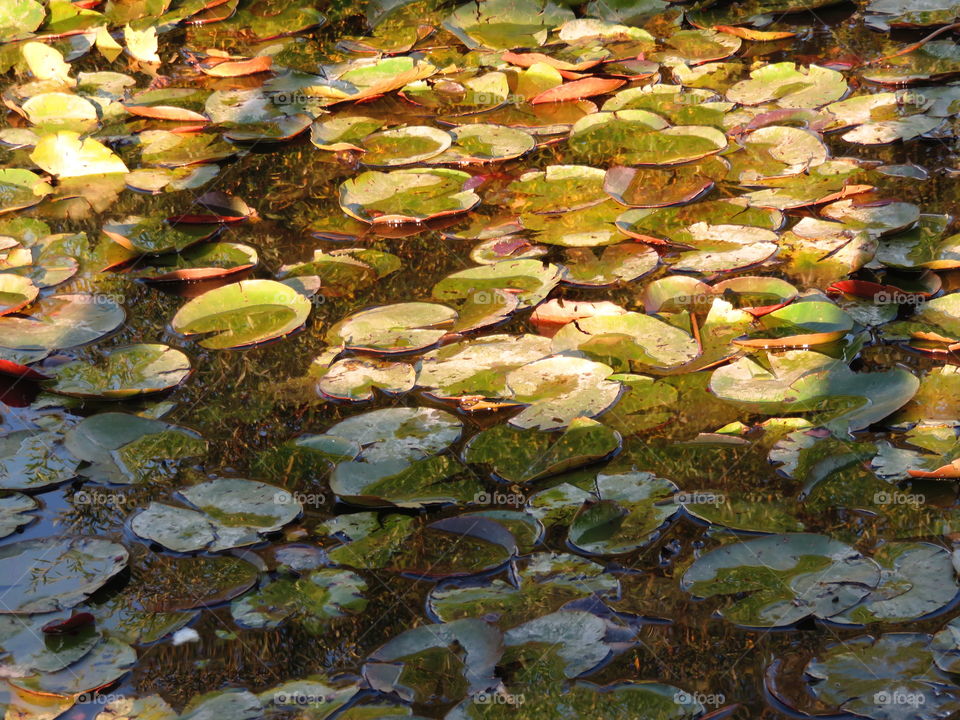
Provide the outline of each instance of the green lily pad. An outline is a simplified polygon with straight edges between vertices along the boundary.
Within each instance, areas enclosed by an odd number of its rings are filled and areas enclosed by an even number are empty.
[[[267,584],[253,593],[231,602],[231,612],[236,622],[242,627],[271,629],[279,626],[285,621],[294,620],[312,634],[322,634],[326,629],[326,623],[331,619],[357,614],[363,611],[367,604],[363,594],[367,587],[365,582],[355,573],[344,570],[319,569],[295,579],[282,577]]]
[[[38,175],[28,170],[12,168],[0,169],[0,215],[7,213],[25,209],[36,205],[52,192],[52,187]]]
[[[391,396],[407,392],[414,387],[416,376],[414,368],[410,364],[383,360],[355,358],[346,358],[333,363],[318,382],[318,389],[325,395],[333,398],[354,401],[371,400],[374,388]]]
[[[687,203],[698,199],[710,191],[718,180],[725,178],[729,171],[729,163],[719,156],[711,156],[698,161],[663,168],[657,167],[633,167],[615,166],[606,171],[604,190],[619,203],[631,207],[661,207]]]
[[[5,537],[13,533],[18,529],[32,522],[36,518],[30,512],[38,508],[38,503],[31,497],[17,492],[5,494],[0,500],[0,538]]]
[[[469,4],[462,5],[444,20],[444,26],[470,48],[509,49],[516,47],[535,47],[545,44],[549,31],[574,18],[572,11],[547,0],[490,0],[479,7]]]
[[[567,603],[587,597],[617,597],[620,591],[620,583],[616,577],[605,572],[603,565],[574,555],[558,553],[537,553],[521,559],[516,576],[516,585],[498,578],[477,580],[455,580],[442,583],[435,587],[428,596],[428,610],[443,623],[467,617],[497,617],[500,624],[510,627],[559,609]]]
[[[917,716],[918,712],[929,718],[945,718],[960,709],[960,690],[950,678],[933,664],[933,655],[928,645],[930,636],[920,633],[888,633],[878,637],[862,636],[834,645],[810,661],[804,669],[810,691],[823,703],[857,715],[875,720],[892,720],[899,717]]]
[[[849,89],[842,73],[819,65],[799,66],[792,62],[780,62],[765,65],[751,72],[750,79],[741,81],[730,88],[725,95],[729,101],[745,105],[757,105],[771,101],[783,108],[817,108],[842,98]]]
[[[446,301],[464,298],[471,292],[478,290],[483,291],[505,290],[516,293],[522,307],[532,306],[541,302],[560,281],[563,272],[558,266],[533,259],[522,259],[518,260],[504,260],[491,265],[484,265],[453,273],[434,285],[432,294],[435,299]]]
[[[55,133],[43,135],[29,157],[43,170],[62,179],[84,177],[95,175],[125,174],[129,171],[123,161],[108,148],[97,140],[88,137],[82,140],[79,133],[71,131],[60,131]]]
[[[902,622],[915,619],[936,612],[951,603],[960,588],[954,578],[950,552],[943,548],[932,544],[902,542],[883,545],[874,553],[873,558],[881,567],[881,580],[878,586],[857,605],[831,618],[831,622],[861,624],[876,622]]]
[[[553,436],[534,430],[518,430],[505,425],[499,425],[484,431],[472,437],[465,446],[462,456],[465,462],[487,466],[496,475],[510,483],[527,483],[597,461],[618,450],[621,442],[619,434],[596,421],[585,418],[577,418],[570,423],[560,436]]]
[[[415,223],[468,211],[480,202],[479,196],[465,186],[471,175],[458,170],[437,168],[433,169],[406,169],[389,172],[367,171],[343,183],[340,189],[340,205],[346,214],[358,220],[369,223]]]
[[[808,617],[829,618],[851,608],[868,595],[881,581],[881,567],[845,544],[822,535],[797,533],[771,536],[723,546],[699,557],[682,576],[681,587],[695,596],[706,598],[719,596],[727,598],[720,612],[724,618],[739,625],[755,627],[784,627]]]
[[[614,112],[600,112],[587,116],[574,124],[568,143],[571,151],[577,156],[593,162],[605,161],[625,165],[649,165],[660,166],[673,165],[696,160],[718,153],[727,147],[728,141],[723,132],[712,127],[697,125],[683,125],[671,126],[659,116],[646,110],[623,110]]]
[[[204,455],[208,444],[194,432],[162,421],[124,413],[108,412],[90,416],[69,430],[64,438],[64,446],[77,458],[90,464],[81,471],[83,475],[95,481],[116,484],[143,483],[174,474],[179,461]]]
[[[960,50],[951,40],[933,40],[907,52],[873,63],[861,71],[862,77],[868,81],[885,85],[907,85],[929,81],[936,82],[950,79],[960,74]]]
[[[452,133],[454,140],[453,145],[440,154],[429,159],[428,164],[449,165],[464,165],[483,164],[517,158],[533,150],[536,145],[536,140],[531,134],[521,129],[494,124],[473,124],[455,128]]]
[[[106,639],[78,661],[59,671],[20,678],[11,679],[11,684],[29,692],[58,695],[79,695],[106,686],[120,678],[132,669],[137,659],[137,653],[131,646],[114,639]]]
[[[320,278],[324,294],[333,297],[349,295],[357,290],[399,270],[401,266],[401,260],[393,254],[366,248],[346,248],[329,251],[315,250],[312,258],[306,262],[280,266],[278,277],[297,277],[314,275]]]
[[[551,165],[542,170],[528,171],[512,182],[507,189],[509,196],[509,208],[518,213],[566,213],[605,201],[604,184],[605,172],[601,169],[587,166],[569,165]]]
[[[432,346],[445,336],[457,315],[456,311],[446,306],[432,303],[412,302],[388,305],[361,311],[350,315],[331,327],[326,336],[331,345],[370,352],[388,354],[411,352]]]
[[[570,248],[564,251],[564,284],[591,287],[597,287],[633,281],[653,271],[659,263],[659,256],[653,248],[637,243],[626,243],[618,245],[606,247],[598,258],[589,248]]]
[[[126,319],[126,312],[112,300],[106,297],[82,294],[70,294],[49,296],[38,301],[25,316],[0,316],[0,347],[21,351],[66,349],[93,342],[116,330]]]
[[[74,457],[64,446],[59,435],[54,432],[36,432],[21,430],[0,437],[0,486],[4,489],[31,490],[61,483],[76,477],[80,460]]]
[[[175,331],[189,336],[201,334],[206,336],[198,342],[201,346],[212,349],[223,349],[249,346],[282,337],[300,328],[306,320],[311,310],[310,300],[290,285],[270,280],[245,280],[208,291],[186,303],[176,314],[170,323]]]
[[[39,294],[39,290],[30,279],[16,275],[4,273],[0,273],[0,315],[4,315],[21,310],[35,300]]]
[[[141,344],[117,348],[105,353],[100,361],[94,364],[78,361],[57,367],[54,371],[50,389],[56,393],[86,398],[120,399],[168,390],[182,383],[192,373],[189,359],[180,351],[161,344]]]
[[[448,132],[429,126],[403,126],[401,127],[373,133],[365,137],[360,144],[364,152],[361,160],[364,165],[370,167],[393,167],[418,164],[441,154],[451,146],[453,139]]]
[[[122,545],[104,539],[84,537],[60,537],[29,540],[6,545],[0,551],[0,567],[7,567],[6,576],[14,580],[5,593],[0,605],[0,614],[23,614],[64,610],[79,604],[127,565],[128,553]],[[44,568],[44,572],[23,574],[24,568]]]
[[[129,249],[142,253],[163,253],[183,250],[212,236],[215,231],[214,227],[203,225],[171,225],[159,218],[150,218],[131,216],[122,221],[103,224],[103,231],[108,237]]]

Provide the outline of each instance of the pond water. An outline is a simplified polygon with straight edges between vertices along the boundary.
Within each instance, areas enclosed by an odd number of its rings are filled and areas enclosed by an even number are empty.
[[[948,718],[960,712],[960,630],[953,545],[958,536],[960,255],[955,219],[960,52],[948,27],[960,6],[770,0],[673,5],[654,0],[414,2],[139,1],[2,0],[0,34],[6,110],[0,130],[0,473],[2,687],[7,718],[553,718],[776,718],[842,714],[873,718]]]

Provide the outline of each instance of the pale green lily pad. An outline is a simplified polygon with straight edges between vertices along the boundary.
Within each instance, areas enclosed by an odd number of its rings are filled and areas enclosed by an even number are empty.
[[[29,278],[7,273],[0,273],[0,315],[4,315],[21,310],[35,300],[39,294],[39,290]]]
[[[437,397],[448,398],[480,395],[490,399],[508,394],[506,387],[506,376],[509,371],[552,354],[550,339],[544,337],[528,334],[517,336],[496,334],[450,344],[426,354],[421,360],[416,382],[418,387],[426,388]]]
[[[36,518],[28,513],[38,508],[38,503],[31,497],[17,492],[5,494],[0,500],[0,538],[5,537],[13,533],[19,528],[25,526]]]
[[[79,604],[127,565],[128,553],[122,545],[104,539],[84,537],[60,537],[30,540],[9,544],[0,549],[0,564],[5,576],[14,580],[0,601],[0,614],[23,614],[64,610]],[[24,567],[31,568],[44,567],[43,574],[23,574]]]
[[[175,552],[191,552],[201,550],[217,551],[254,544],[261,539],[261,534],[274,532],[297,517],[302,512],[303,506],[291,493],[278,487],[259,482],[233,478],[222,478],[186,488],[179,492],[180,496],[196,510],[155,502],[132,518],[130,528],[139,536],[158,543]]]
[[[191,365],[188,357],[178,350],[159,344],[141,344],[117,348],[105,353],[101,359],[93,364],[78,361],[57,367],[53,372],[50,390],[60,394],[86,398],[122,399],[138,395],[165,391],[177,386],[191,374]]]
[[[310,633],[316,635],[323,633],[329,620],[362,612],[368,603],[363,594],[368,585],[355,573],[344,570],[318,569],[298,578],[282,577],[267,584],[253,593],[231,602],[231,613],[239,626],[253,628],[276,628],[286,621],[295,621]]]
[[[659,263],[659,256],[653,248],[637,243],[625,243],[604,248],[598,258],[590,248],[569,248],[563,253],[564,284],[579,286],[597,287],[634,281],[656,269]]]
[[[80,460],[74,457],[64,446],[58,433],[54,432],[34,432],[27,430],[21,430],[0,437],[0,489],[31,490],[61,483],[76,477]]]
[[[405,408],[399,407],[376,410],[351,417],[336,424],[327,431],[329,435],[355,442],[362,448],[361,459],[367,462],[398,460],[412,461],[433,456],[445,449],[459,438],[462,428],[460,420],[450,413],[432,408]]]
[[[887,633],[878,637],[862,636],[833,645],[809,662],[804,669],[810,692],[826,705],[873,720],[895,720],[913,717],[946,718],[960,709],[960,690],[949,676],[939,670],[933,663],[933,654],[928,645],[930,636],[920,633]]]
[[[466,212],[478,204],[480,200],[478,194],[464,187],[471,175],[458,170],[436,168],[432,169],[405,169],[388,172],[367,171],[343,183],[340,189],[340,205],[346,214],[358,220],[369,223],[416,223],[439,217]]]
[[[701,348],[691,333],[657,317],[640,313],[629,312],[621,315],[600,315],[582,319],[564,326],[553,338],[554,351],[560,352],[579,350],[599,359],[606,359],[626,368],[632,366],[665,369],[681,366],[691,361],[699,355]]]
[[[622,443],[619,434],[596,421],[585,418],[576,418],[558,437],[534,430],[518,430],[505,425],[499,425],[473,436],[465,446],[462,455],[465,462],[486,466],[499,477],[511,483],[526,483],[595,462],[617,451]]]
[[[839,432],[858,430],[883,419],[902,406],[916,393],[920,380],[902,368],[875,373],[855,373],[843,362],[822,354],[803,350],[790,350],[777,354],[769,354],[763,364],[752,358],[743,358],[712,373],[710,390],[721,399],[752,411],[773,414],[803,411],[821,411],[829,420],[825,425]]]
[[[82,294],[53,295],[40,300],[31,309],[30,314],[20,317],[0,317],[0,346],[14,350],[42,350],[49,351],[74,347],[95,341],[120,327],[126,318],[126,312],[112,300],[104,297]]]
[[[331,345],[370,352],[388,354],[411,352],[432,346],[445,336],[457,317],[456,311],[446,306],[434,303],[410,302],[376,307],[351,314],[329,329],[326,338]]]
[[[281,337],[295,331],[303,325],[312,309],[309,299],[290,285],[270,280],[245,280],[208,291],[186,303],[172,319],[171,325],[175,331],[189,336],[201,334],[206,336],[198,342],[201,346],[212,349],[245,347]]]
[[[707,598],[728,596],[720,612],[724,618],[739,625],[754,627],[784,627],[808,617],[829,618],[851,608],[868,595],[881,581],[880,566],[847,545],[822,535],[797,533],[771,536],[726,545],[700,556],[683,575],[681,587],[695,596]]]
[[[132,669],[137,659],[137,653],[131,646],[114,639],[106,639],[78,661],[59,671],[21,678],[12,679],[10,684],[30,692],[58,695],[79,695],[105,686],[117,680]]]
[[[520,216],[520,222],[524,228],[533,232],[533,238],[536,242],[567,247],[592,247],[614,245],[627,240],[627,236],[615,225],[622,208],[610,198],[599,203],[568,212],[547,214],[543,213],[528,213]]]
[[[510,419],[509,424],[519,428],[538,428],[545,431],[566,427],[579,417],[593,417],[607,410],[618,399],[621,389],[620,384],[607,380],[613,370],[607,365],[580,357],[556,355],[530,363],[511,371],[506,375],[506,384],[512,399],[526,405],[522,411]]]
[[[881,566],[881,580],[879,585],[857,605],[831,618],[832,622],[859,624],[875,622],[903,622],[916,619],[938,611],[950,604],[960,589],[955,579],[949,551],[939,546],[927,543],[900,543],[883,544],[873,555],[873,559]]]
[[[79,133],[71,131],[60,131],[55,133],[44,135],[39,141],[30,156],[36,165],[45,171],[62,179],[102,175],[125,174],[129,171],[123,161],[108,148],[97,140],[88,137],[82,140]]]
[[[728,90],[726,96],[728,100],[745,105],[757,105],[771,101],[784,108],[817,108],[842,98],[848,90],[844,75],[838,71],[816,65],[800,66],[792,62],[780,62],[765,65],[751,72],[750,79],[739,82]]]
[[[318,388],[323,394],[333,398],[354,401],[372,400],[374,389],[389,395],[395,395],[407,392],[414,387],[416,376],[413,366],[405,363],[374,359],[346,358],[333,363],[318,382]]]

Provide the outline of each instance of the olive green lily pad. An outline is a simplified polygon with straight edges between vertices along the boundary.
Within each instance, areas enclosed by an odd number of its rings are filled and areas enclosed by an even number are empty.
[[[278,277],[295,277],[315,275],[320,278],[324,295],[334,297],[349,295],[359,288],[372,284],[376,281],[400,269],[401,265],[400,259],[391,253],[365,248],[345,248],[329,251],[315,250],[312,258],[302,263],[281,266]]]
[[[604,190],[619,203],[632,207],[660,207],[693,202],[710,191],[718,180],[725,178],[729,171],[729,163],[719,156],[710,156],[699,161],[666,167],[633,167],[615,166],[606,171]]]
[[[0,614],[23,614],[64,610],[79,604],[127,565],[128,553],[122,545],[105,539],[84,537],[60,537],[29,540],[6,545],[0,551],[0,568],[5,568],[5,576],[13,580],[0,601]],[[24,568],[43,568],[43,573],[24,573]]]
[[[216,242],[198,244],[178,253],[168,255],[152,260],[151,265],[146,267],[139,266],[131,272],[132,275],[154,283],[176,283],[198,281],[228,277],[247,272],[258,264],[258,253],[253,247],[239,243]]]
[[[421,163],[442,153],[451,146],[453,139],[448,132],[429,126],[404,126],[370,134],[362,140],[361,146],[364,151],[361,162],[368,167],[394,167]]]
[[[604,192],[604,182],[605,174],[602,169],[586,166],[570,165],[551,165],[542,170],[534,170],[526,172],[508,185],[509,207],[519,214],[530,213],[565,213],[600,203],[606,199]]]
[[[717,153],[727,148],[728,142],[723,132],[712,127],[697,125],[683,125],[671,126],[659,116],[646,110],[623,110],[614,112],[599,112],[581,119],[573,126],[568,144],[573,153],[592,162],[606,161],[626,165],[643,165],[666,166],[697,160]]]
[[[249,346],[282,337],[300,328],[306,320],[312,307],[309,299],[290,285],[270,280],[245,280],[211,290],[189,301],[177,312],[171,322],[174,331],[190,336],[201,334],[206,336],[198,342],[201,346],[212,349],[223,349]]]
[[[659,257],[655,250],[642,244],[629,242],[604,248],[598,258],[590,248],[570,248],[564,251],[563,265],[565,270],[563,282],[569,285],[592,287],[600,287],[617,283],[634,281],[656,269],[659,263]]]
[[[618,450],[621,443],[619,434],[596,421],[585,418],[576,418],[558,437],[534,430],[520,430],[504,425],[499,425],[473,436],[464,448],[463,457],[465,462],[484,465],[501,478],[512,483],[526,483],[595,462]]]
[[[105,353],[100,361],[93,364],[78,361],[57,367],[52,373],[53,377],[50,388],[53,392],[77,397],[117,399],[168,390],[182,383],[192,373],[189,359],[180,351],[161,344],[141,344],[117,348]]]
[[[951,40],[931,40],[908,52],[873,63],[861,71],[862,77],[871,82],[886,85],[906,85],[930,81],[934,82],[941,81],[960,75],[960,50]]]
[[[431,169],[405,169],[388,172],[367,171],[343,183],[340,189],[340,205],[346,214],[358,220],[369,223],[416,223],[440,217],[466,212],[478,204],[481,200],[476,193],[465,187],[471,175],[458,170],[435,168]]]
[[[267,584],[253,593],[231,602],[231,613],[239,626],[254,628],[275,628],[285,621],[294,620],[312,634],[318,635],[325,631],[326,622],[331,619],[361,613],[368,603],[363,595],[367,585],[356,573],[344,570],[318,569],[296,579],[282,577]]]
[[[545,44],[549,31],[574,18],[573,12],[548,0],[490,0],[479,7],[469,4],[461,5],[444,20],[444,27],[455,35],[470,48],[509,49],[516,47],[535,47]]]
[[[563,272],[558,266],[533,259],[521,259],[519,260],[504,260],[491,265],[484,265],[453,273],[434,285],[432,294],[435,299],[446,301],[463,298],[473,291],[485,291],[504,290],[516,293],[522,307],[532,306],[541,302],[560,281]]]
[[[570,247],[592,247],[618,244],[626,240],[626,235],[615,224],[622,208],[610,198],[599,203],[568,212],[548,214],[529,213],[520,216],[520,222],[524,228],[533,232],[533,239],[540,243]]]
[[[129,249],[144,253],[163,253],[182,250],[211,237],[215,231],[215,226],[199,225],[171,225],[162,219],[131,216],[119,222],[104,223],[103,231],[108,237]]]
[[[829,618],[851,608],[864,598],[881,582],[880,566],[847,545],[822,535],[798,533],[770,536],[726,545],[700,556],[683,575],[680,587],[698,597],[709,598],[718,596],[727,598],[720,612],[724,618],[739,625],[754,627],[784,627],[808,617]]]
[[[37,204],[53,191],[52,187],[38,175],[28,170],[12,168],[0,169],[0,215],[11,212],[28,208]]]
[[[767,348],[788,347],[804,347],[832,342],[841,338],[853,329],[854,321],[847,313],[833,303],[816,301],[796,302],[774,311],[758,319],[758,331],[751,334],[748,338],[736,341],[740,345],[748,347],[763,347]]]
[[[516,585],[498,578],[475,580],[454,580],[441,583],[432,590],[428,597],[428,608],[432,615],[441,621],[446,622],[467,617],[485,617],[496,616],[502,626],[510,627],[532,619],[537,616],[558,610],[565,604],[587,597],[609,598],[619,596],[620,582],[615,576],[605,572],[601,564],[573,555],[558,553],[536,553],[520,560],[516,575]]]
[[[656,538],[660,528],[679,511],[679,506],[669,501],[677,489],[675,483],[646,472],[630,472],[621,474],[600,474],[587,489],[569,483],[565,483],[532,495],[528,503],[529,511],[547,525],[561,523],[569,526],[568,536],[570,544],[584,552],[597,555],[621,555],[646,546]]]
[[[472,124],[455,128],[452,132],[454,144],[442,153],[427,160],[430,165],[469,165],[489,163],[517,158],[533,150],[536,145],[536,140],[530,133],[520,129],[494,124]]]
[[[69,430],[64,437],[64,446],[76,457],[90,464],[81,471],[83,475],[95,481],[116,484],[143,483],[174,474],[180,461],[205,454],[208,444],[194,432],[162,421],[124,413],[107,412],[88,417]]]

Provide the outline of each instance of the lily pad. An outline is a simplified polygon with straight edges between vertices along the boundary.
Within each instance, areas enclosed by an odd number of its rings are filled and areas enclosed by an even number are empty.
[[[785,534],[729,544],[701,556],[684,574],[680,586],[697,597],[728,596],[720,612],[725,619],[740,625],[755,627],[784,627],[808,617],[829,618],[851,608],[864,598],[881,582],[881,571],[877,564],[843,543],[822,535],[806,534]]]
[[[468,211],[480,202],[479,196],[465,186],[471,175],[461,171],[438,168],[436,169],[398,170],[390,172],[367,171],[343,183],[340,189],[340,205],[347,215],[361,221],[371,223],[415,223]]]
[[[181,307],[172,320],[171,325],[175,331],[189,336],[201,334],[206,336],[198,342],[201,346],[212,349],[224,349],[250,346],[287,335],[303,325],[312,309],[309,299],[290,285],[270,280],[245,280],[205,292]]]
[[[289,620],[296,621],[312,634],[319,634],[325,631],[328,620],[362,612],[368,603],[363,596],[367,586],[365,582],[353,572],[342,570],[320,569],[295,579],[282,577],[267,584],[255,592],[233,601],[231,605],[231,611],[235,620],[241,627],[260,628],[274,628]]]
[[[189,360],[185,354],[166,345],[154,344],[141,344],[118,348],[104,354],[101,360],[94,364],[78,361],[55,368],[50,388],[53,392],[78,397],[112,399],[120,399],[168,390],[182,383],[192,372]]]

